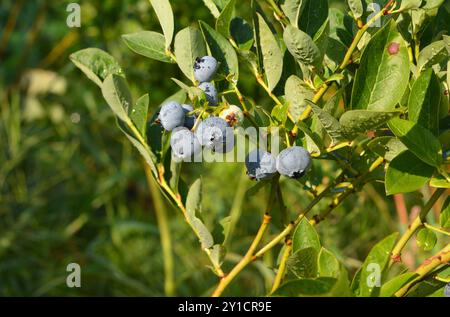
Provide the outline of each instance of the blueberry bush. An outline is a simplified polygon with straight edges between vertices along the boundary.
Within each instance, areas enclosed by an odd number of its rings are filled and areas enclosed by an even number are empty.
[[[205,0],[195,5],[206,5],[216,24],[189,21],[180,30],[169,0],[149,0],[161,26],[161,32],[144,30],[122,35],[123,44],[139,55],[178,67],[184,78],[167,78],[162,72],[159,78],[180,88],[157,107],[152,106],[148,95],[132,96],[125,70],[109,53],[97,48],[86,48],[73,53],[70,60],[97,85],[116,118],[117,126],[141,155],[150,187],[157,188],[178,211],[199,241],[199,246],[218,280],[215,286],[205,285],[212,296],[221,296],[252,263],[258,263],[262,272],[269,276],[266,290],[258,295],[289,296],[416,296],[441,295],[450,278],[450,232],[450,198],[445,199],[450,185],[448,152],[450,148],[449,102],[450,2],[442,0],[386,0],[382,1],[350,0],[340,9],[330,8],[327,0],[253,0],[244,2],[251,9],[241,12],[236,0]],[[317,232],[317,227],[331,225],[325,222],[348,197],[358,197],[364,187],[383,183],[386,196],[415,192],[427,186],[432,194],[407,227],[394,227],[391,233],[374,245],[351,277],[338,250],[329,250]],[[237,139],[242,136],[250,143],[255,140],[241,132],[248,127],[258,130],[258,139],[273,141],[246,150],[245,164],[248,177],[254,181],[250,194],[267,189],[266,208],[260,212],[260,225],[242,256],[233,252],[228,243],[240,226],[241,207],[233,209],[226,217],[205,221],[206,210],[202,206],[202,177],[187,179],[181,177],[183,167],[205,164],[195,159],[208,154],[225,156],[237,149]],[[412,271],[403,264],[402,252],[410,242],[429,253],[426,260]],[[284,200],[282,183],[295,184],[302,200],[308,199],[306,204]],[[255,101],[255,91],[241,84],[243,76],[248,77],[269,97],[263,105]],[[439,221],[433,221],[430,212],[438,207]],[[239,188],[227,188],[231,200]],[[331,173],[325,176],[324,167],[331,163]],[[219,235],[215,229],[220,224],[223,230]]]

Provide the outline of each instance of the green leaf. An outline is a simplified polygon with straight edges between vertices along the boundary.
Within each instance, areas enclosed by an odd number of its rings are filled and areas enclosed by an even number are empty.
[[[329,19],[327,19],[315,35],[313,39],[314,43],[316,44],[321,54],[321,60],[323,60],[323,58],[326,54],[329,42],[330,34],[330,23]],[[341,74],[336,74],[336,76],[343,75]]]
[[[416,238],[417,244],[419,247],[425,251],[431,251],[434,247],[436,245],[437,239],[436,234],[431,230],[427,228],[422,228],[418,233]]]
[[[321,135],[315,132],[311,131],[311,130],[304,122],[298,121],[297,124],[298,128],[305,134],[306,143],[308,151],[311,153],[323,153],[325,150],[325,146],[323,141]],[[313,120],[315,119],[314,117]]]
[[[218,32],[227,38],[230,38],[230,23],[233,16],[236,0],[229,0],[222,12],[220,14],[216,21],[216,31]]]
[[[380,297],[393,297],[396,292],[408,283],[414,279],[418,276],[418,274],[413,272],[407,272],[405,273],[397,276],[382,285],[380,292]]]
[[[446,180],[446,178],[439,174],[432,177],[429,184],[431,187],[440,188],[450,188],[450,182]]]
[[[250,50],[253,46],[254,39],[253,36],[253,29],[251,25],[247,21],[240,17],[235,17],[231,22],[230,29],[231,35],[234,40],[238,46],[242,50]]]
[[[450,228],[450,195],[445,201],[442,207],[440,214],[440,226],[443,228]]]
[[[289,111],[294,118],[299,118],[306,108],[307,104],[306,101],[307,99],[311,100],[314,96],[314,92],[311,88],[307,87],[305,83],[301,79],[294,75],[291,75],[287,80],[285,84],[285,98],[289,105]]]
[[[205,5],[209,10],[214,17],[215,18],[217,19],[220,15],[220,12],[213,0],[203,0],[203,1]]]
[[[104,98],[117,117],[124,122],[129,123],[130,119],[128,116],[128,108],[132,105],[132,101],[131,94],[129,90],[128,85],[124,77],[115,74],[111,74],[105,79],[101,87],[102,93]]]
[[[385,182],[386,194],[391,195],[399,193],[404,193],[416,191],[425,185],[430,179],[435,169],[422,161],[409,151],[405,151],[393,159],[388,166],[386,173]]]
[[[289,20],[292,25],[296,27],[298,26],[298,22],[300,14],[302,2],[304,2],[301,0],[284,0],[280,5],[280,6],[282,10]]]
[[[376,244],[371,250],[365,260],[362,266],[360,279],[359,284],[359,289],[360,291],[359,296],[366,297],[375,296],[379,294],[380,288],[376,284],[375,278],[376,278],[377,273],[381,273],[380,282],[382,281],[387,267],[390,259],[390,255],[395,243],[399,233],[394,233],[385,238],[381,241]],[[377,272],[377,268],[380,270]]]
[[[317,46],[309,35],[289,24],[284,31],[283,38],[287,48],[291,54],[297,61],[306,65],[316,65],[320,62],[321,54]]]
[[[287,103],[281,105],[277,105],[272,109],[271,114],[272,118],[274,118],[279,124],[283,124],[286,122],[287,118],[288,108],[289,104]]]
[[[309,248],[310,247],[314,248],[318,253],[321,247],[321,246],[319,237],[314,227],[310,223],[307,218],[303,218],[297,226],[293,234],[293,253],[301,249]]]
[[[341,126],[338,120],[329,113],[325,111],[308,100],[307,102],[311,107],[314,114],[317,118],[323,129],[328,136],[331,140],[331,147],[342,142],[345,140],[345,137],[342,135]]]
[[[298,278],[312,278],[317,276],[318,269],[318,265],[317,261],[318,257],[318,251],[312,247],[301,249],[293,253],[287,260],[286,265],[287,269],[291,272]]]
[[[397,10],[395,11],[401,12],[413,9],[419,9],[422,4],[423,0],[402,0],[400,8]]]
[[[362,134],[372,130],[375,130],[383,125],[387,122],[392,118],[399,115],[401,112],[376,111],[364,110],[352,110],[344,113],[341,117],[339,122],[342,128],[344,134],[350,138],[353,138],[359,134]]]
[[[222,264],[226,254],[226,249],[223,245],[215,244],[210,250],[210,258],[212,262],[213,262],[215,266],[220,267]]]
[[[318,272],[319,276],[324,276],[337,278],[340,274],[341,269],[340,268],[340,264],[336,257],[335,257],[333,253],[322,247],[319,253],[318,258]]]
[[[330,293],[331,296],[340,297],[348,297],[352,296],[352,292],[350,288],[350,283],[348,277],[348,273],[344,267],[339,262],[333,253],[322,247],[319,253],[318,262],[318,273],[320,277],[329,277],[336,278],[337,281]]]
[[[166,49],[169,49],[171,45],[174,32],[174,19],[172,9],[169,0],[150,0],[152,6],[155,11],[163,31],[165,39],[165,45]]]
[[[277,40],[269,27],[266,23],[263,17],[259,14],[257,14],[258,19],[259,33],[259,41],[263,58],[263,62],[265,73],[270,91],[271,91],[275,88],[281,77],[283,69],[283,55],[278,45]]]
[[[146,132],[147,120],[149,101],[149,95],[145,94],[137,100],[135,104],[129,109],[129,116],[136,127],[141,134],[144,138],[145,140]]]
[[[364,13],[364,10],[362,0],[347,0],[348,5],[352,13],[354,18],[357,19],[361,18]],[[406,0],[402,0],[404,1]]]
[[[420,53],[418,58],[417,65],[419,72],[423,71],[423,70],[432,66],[439,63],[448,57],[448,52],[445,43],[442,39],[441,41],[437,41],[432,43],[424,48]]]
[[[429,131],[413,122],[398,118],[392,118],[388,124],[391,130],[407,147],[413,153],[424,162],[432,166],[439,167],[442,162],[442,150],[438,139]]]
[[[437,135],[439,130],[439,109],[441,98],[441,90],[439,81],[437,77],[434,73],[433,69],[430,68],[422,73],[413,84],[409,98],[408,107],[409,120],[419,124],[430,131],[435,135]]]
[[[207,249],[212,247],[214,243],[213,238],[211,234],[203,222],[195,215],[201,211],[202,187],[202,183],[201,179],[197,179],[191,186],[188,193],[186,201],[186,208],[187,220],[189,224],[192,228],[198,237],[201,243],[203,249]]]
[[[395,22],[392,20],[388,24],[375,34],[366,47],[361,58],[360,65],[357,71],[354,84],[353,86],[351,108],[356,109],[383,111],[391,111],[395,110],[395,106],[399,103],[408,85],[409,79],[409,59],[406,45],[396,28]],[[389,54],[388,47],[393,43],[399,44],[399,51],[393,55]]]
[[[378,137],[370,141],[367,145],[369,149],[384,159],[389,162],[393,160],[397,156],[401,153],[407,150],[407,148],[400,140],[395,137],[385,136],[381,136],[383,137]]]
[[[91,80],[100,87],[102,86],[102,83],[108,75],[112,74],[116,74],[120,75],[124,73],[123,72],[120,66],[114,58],[103,50],[96,48],[89,48],[80,50],[70,55],[71,61]]]
[[[234,74],[234,80],[238,80],[239,73],[238,60],[236,53],[232,46],[227,39],[204,22],[200,20],[200,25],[205,39],[207,43],[212,55],[220,62],[220,67],[219,71],[225,74],[225,75]]]
[[[122,38],[126,44],[130,49],[136,53],[144,56],[149,58],[169,63],[173,63],[170,57],[166,55],[165,48],[165,40],[163,35],[159,33],[150,31],[141,31],[139,32],[122,35]]]
[[[432,279],[427,279],[423,281],[418,283],[411,287],[407,294],[407,297],[420,297],[422,298],[430,296],[430,297],[437,293],[438,294],[436,295],[441,297],[444,293],[444,288],[447,283],[446,283]]]
[[[305,32],[310,36],[313,37],[324,23],[328,17],[328,0],[303,0],[299,21],[299,28]]]
[[[279,287],[274,293],[273,296],[300,297],[308,297],[327,296],[332,290],[337,281],[335,278],[325,277],[320,277],[316,279],[302,279],[288,282]]]
[[[162,104],[163,104],[168,101],[175,101],[181,104],[185,103],[187,97],[186,92],[186,91],[182,89],[178,91],[177,92],[170,96],[161,103]]]
[[[177,64],[185,76],[195,83],[194,72],[193,66],[196,58],[204,56],[207,54],[206,46],[201,31],[194,27],[186,27],[177,33],[175,37],[174,50],[175,55],[177,60]]]

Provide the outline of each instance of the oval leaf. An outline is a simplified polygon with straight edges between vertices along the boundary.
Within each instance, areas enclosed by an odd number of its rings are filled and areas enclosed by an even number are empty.
[[[293,253],[287,260],[286,265],[289,271],[293,273],[296,277],[301,278],[312,278],[317,276],[318,269],[317,262],[318,256],[318,252],[315,248],[310,247],[301,249]]]
[[[316,279],[302,279],[288,282],[284,284],[277,289],[273,295],[274,296],[298,297],[325,296],[329,295],[337,281],[335,278],[325,277],[320,277]]]
[[[366,258],[361,269],[359,280],[359,296],[366,297],[375,296],[379,294],[381,284],[377,285],[377,281],[374,280],[377,276],[376,272],[381,274],[379,277],[380,284],[383,279],[383,275],[384,275],[390,259],[391,252],[394,246],[398,236],[398,233],[394,233],[385,238],[373,247]]]
[[[283,38],[286,45],[289,51],[292,55],[297,61],[306,65],[316,65],[320,62],[321,54],[317,46],[309,35],[302,31],[291,25],[288,25],[284,31]]]
[[[441,98],[441,90],[439,81],[432,68],[430,68],[421,74],[413,84],[409,98],[408,107],[409,120],[417,123],[426,128],[436,135],[438,134],[439,126],[439,109]]]
[[[178,66],[186,77],[190,79],[193,83],[195,82],[193,66],[196,58],[204,56],[207,54],[206,46],[201,31],[194,27],[187,27],[178,32],[176,36],[175,35],[174,51],[177,61]]]
[[[394,20],[378,31],[368,44],[363,53],[353,86],[351,108],[382,111],[393,111],[395,107],[400,101],[408,85],[409,77],[409,62],[407,49],[404,41],[398,32]],[[398,46],[398,52],[391,54],[388,49],[391,45]]]
[[[172,9],[169,0],[150,0],[152,6],[155,11],[158,18],[164,34],[165,40],[165,45],[166,49],[169,49],[172,42],[173,35],[174,31],[174,19]]]
[[[450,197],[447,197],[447,198],[442,207],[440,215],[440,226],[443,228],[450,228]]]
[[[148,113],[149,99],[149,95],[145,94],[137,100],[137,101],[129,110],[129,116],[134,124],[137,128],[138,130],[144,138],[145,140],[146,133],[147,117]]]
[[[443,40],[434,42],[427,46],[420,52],[417,64],[419,72],[434,65],[439,63],[448,57],[448,53],[445,42]]]
[[[136,33],[121,35],[126,44],[130,49],[136,53],[152,59],[158,60],[164,62],[171,63],[173,62],[170,57],[166,55],[165,48],[165,40],[163,35],[159,33],[150,31],[141,31]]]
[[[439,141],[431,132],[415,123],[414,122],[398,118],[392,118],[388,124],[390,129],[402,142],[413,153],[424,162],[432,166],[439,167],[442,162],[442,149]]]
[[[132,103],[131,94],[129,90],[128,85],[124,77],[118,75],[112,74],[107,77],[104,81],[101,87],[102,93],[104,98],[117,117],[124,122],[129,123],[128,110]]]
[[[405,151],[393,159],[389,165],[386,172],[385,182],[386,194],[391,195],[399,193],[405,193],[415,191],[424,186],[430,179],[435,169],[422,161],[409,151]]]
[[[299,21],[299,28],[305,32],[310,36],[313,37],[324,23],[328,16],[328,0],[303,0],[302,3],[300,16]]]
[[[230,23],[233,16],[235,4],[236,0],[230,0],[226,5],[223,10],[220,14],[216,21],[216,30],[220,33],[227,38],[230,38]]]
[[[202,188],[202,184],[201,179],[197,179],[191,186],[188,193],[186,200],[186,217],[189,224],[192,228],[198,237],[203,249],[211,248],[214,243],[213,238],[211,234],[207,228],[203,223],[196,215],[201,210]]]
[[[429,251],[433,249],[436,244],[437,240],[436,234],[431,230],[427,228],[422,228],[418,233],[416,238],[417,244],[419,247],[425,251]]]
[[[117,62],[111,55],[100,49],[96,48],[88,48],[86,49],[80,50],[70,55],[71,61],[91,80],[100,87],[102,86],[102,83],[108,75],[113,74],[121,74],[123,73],[120,66]]]
[[[301,249],[312,247],[319,253],[321,246],[319,237],[314,227],[310,223],[307,218],[303,218],[296,228],[293,234],[293,253]]]
[[[387,122],[394,117],[399,115],[401,113],[399,112],[373,111],[365,110],[351,110],[353,111],[348,111],[343,114],[340,119],[340,123],[344,134],[349,138],[353,138],[359,134],[365,133],[372,130],[375,130]]]
[[[279,47],[276,39],[268,25],[266,23],[263,17],[259,14],[257,14],[259,27],[259,42],[261,47],[261,51],[263,56],[263,62],[265,73],[270,91],[274,89],[281,77],[283,69],[283,55]]]
[[[347,0],[348,5],[352,13],[354,18],[357,19],[361,18],[364,12],[362,0]]]

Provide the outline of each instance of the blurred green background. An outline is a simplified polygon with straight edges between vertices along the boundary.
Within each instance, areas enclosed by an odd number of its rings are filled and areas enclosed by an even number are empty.
[[[208,295],[217,281],[196,239],[178,211],[162,201],[158,193],[149,190],[139,155],[116,127],[113,116],[97,88],[67,58],[74,51],[88,47],[99,47],[111,53],[122,64],[135,97],[149,92],[151,111],[155,112],[160,103],[179,89],[169,77],[184,78],[176,64],[163,64],[132,53],[121,40],[120,35],[141,30],[161,30],[148,0],[78,0],[82,10],[81,28],[68,28],[66,6],[73,1],[50,1],[2,0],[0,6],[0,296],[113,295],[163,296],[168,295],[194,296]],[[242,163],[230,164],[184,164],[182,177],[189,185],[201,174],[204,182],[203,215],[206,223],[218,238],[222,234],[219,220],[227,217],[233,207],[241,213],[224,267],[229,268],[245,251],[258,227],[267,199],[267,188],[247,191],[256,184],[246,178]],[[362,193],[352,196],[326,221],[318,227],[323,245],[337,254],[352,275],[373,245],[392,231],[405,229],[399,224],[395,206],[391,198],[385,198],[383,183],[365,186]],[[224,295],[263,295],[273,276],[277,249],[259,262],[245,270]],[[167,213],[172,241],[174,290],[167,292],[164,286],[164,263],[155,206]],[[201,19],[212,24],[215,20],[200,0],[172,0],[177,31]],[[310,199],[297,182],[283,179],[281,184],[288,211],[292,215],[306,205]],[[271,105],[264,92],[255,83],[252,76],[243,67],[239,87],[259,104]],[[66,265],[72,262],[80,264],[82,272],[81,288],[67,288],[66,283]],[[406,195],[407,208],[422,204],[430,192]],[[336,174],[334,165],[321,162],[316,176],[332,177]],[[412,248],[410,264],[414,266],[427,255]],[[274,210],[275,220],[270,230],[273,234],[282,225]],[[238,12],[247,12],[249,1],[240,1]],[[334,5],[344,5],[344,1],[332,1]],[[316,211],[326,206],[326,201]]]

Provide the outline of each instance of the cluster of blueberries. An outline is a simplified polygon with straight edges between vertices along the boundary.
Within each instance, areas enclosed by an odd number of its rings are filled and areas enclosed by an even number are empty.
[[[189,161],[201,153],[203,147],[219,153],[226,153],[233,149],[234,143],[234,138],[232,126],[242,123],[244,116],[239,107],[232,105],[223,110],[218,117],[212,116],[200,121],[196,127],[197,118],[191,105],[179,103],[175,101],[168,101],[161,106],[158,117],[158,121],[166,131],[172,131],[170,142],[172,154],[176,160]],[[276,173],[293,178],[300,178],[308,171],[311,165],[311,156],[307,150],[299,146],[293,146],[282,151],[277,157],[262,149],[255,149],[248,154],[245,161],[249,177],[256,180],[263,180],[273,177]],[[200,83],[198,87],[204,92],[209,106],[214,107],[218,106],[218,93],[211,81],[217,70],[218,64],[215,58],[210,55],[195,59],[194,68],[194,77]]]

